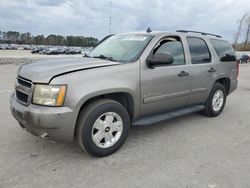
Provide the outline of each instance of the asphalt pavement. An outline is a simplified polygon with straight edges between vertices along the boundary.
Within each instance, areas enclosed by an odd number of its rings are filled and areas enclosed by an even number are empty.
[[[125,144],[119,151],[112,155],[104,158],[95,158],[80,150],[76,143],[52,143],[33,136],[21,128],[11,115],[9,108],[9,97],[14,87],[14,82],[19,65],[6,64],[0,66],[0,188],[20,187],[25,188],[34,187],[38,188],[71,187],[82,188],[89,187],[93,188],[98,187],[108,188],[119,187],[144,187],[197,188],[250,188],[250,64],[241,65],[238,89],[228,97],[226,106],[222,114],[215,118],[209,118],[196,113],[170,120],[153,126],[132,128]]]

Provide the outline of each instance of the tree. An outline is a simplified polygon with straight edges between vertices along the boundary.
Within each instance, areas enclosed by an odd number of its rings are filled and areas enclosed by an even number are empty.
[[[1,30],[0,32],[0,41],[4,40],[3,39],[3,34]]]
[[[90,46],[94,46],[97,44],[98,40],[97,38],[80,36],[69,36],[65,37],[61,35],[57,35],[51,34],[46,37],[43,35],[32,36],[29,32],[24,33],[20,33],[15,31],[8,31],[6,32],[0,31],[0,42],[7,43],[29,44],[38,45],[59,45],[78,46],[86,47]]]
[[[30,32],[26,32],[26,38],[27,36],[26,40],[26,44],[31,44],[32,39],[31,34]]]
[[[45,37],[42,35],[38,35],[34,37],[33,36],[32,43],[32,44],[39,45],[44,45],[45,43]]]
[[[246,30],[245,39],[244,46],[246,47],[249,40],[250,30],[250,16],[247,16],[249,17],[245,20],[246,26]]]
[[[31,38],[30,40],[31,37],[31,34],[26,32],[27,33],[21,33],[20,38],[20,43],[23,44],[27,44],[29,40],[30,42]]]
[[[248,13],[244,13],[241,19],[239,20],[237,32],[236,31],[234,42],[234,46],[235,50],[237,47],[238,41],[242,32],[242,28],[243,24],[244,23],[246,18],[247,18]]]

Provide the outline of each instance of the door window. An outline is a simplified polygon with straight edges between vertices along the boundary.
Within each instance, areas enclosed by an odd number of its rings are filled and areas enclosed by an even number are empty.
[[[172,64],[170,65],[184,65],[185,63],[184,52],[183,47],[181,42],[173,38],[169,39],[165,39],[162,41],[161,41],[159,46],[154,50],[154,54],[161,53],[167,53],[172,56],[174,60]]]
[[[209,49],[208,49],[207,45],[203,39],[194,37],[188,37],[187,40],[190,52],[192,64],[197,64],[210,63],[211,61],[211,57]]]
[[[234,58],[228,58],[227,62],[228,61],[235,61],[236,59],[234,51],[232,47],[229,43],[229,42],[221,40],[213,39],[211,39],[212,46],[213,46],[218,56],[221,60],[226,57],[229,56],[230,56]]]

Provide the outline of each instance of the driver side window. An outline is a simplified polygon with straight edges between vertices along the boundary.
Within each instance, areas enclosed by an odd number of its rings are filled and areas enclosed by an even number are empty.
[[[174,39],[170,38],[172,39],[168,39],[161,41],[159,46],[154,50],[154,54],[161,53],[167,53],[172,56],[174,60],[172,64],[170,65],[185,65],[184,51],[183,48],[182,43],[173,38]]]

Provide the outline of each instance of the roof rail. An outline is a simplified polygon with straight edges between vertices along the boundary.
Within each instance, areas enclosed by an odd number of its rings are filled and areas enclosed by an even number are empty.
[[[176,30],[176,32],[189,33],[198,33],[204,35],[209,35],[214,36],[219,38],[223,38],[219,35],[208,33],[196,31],[184,30]]]

